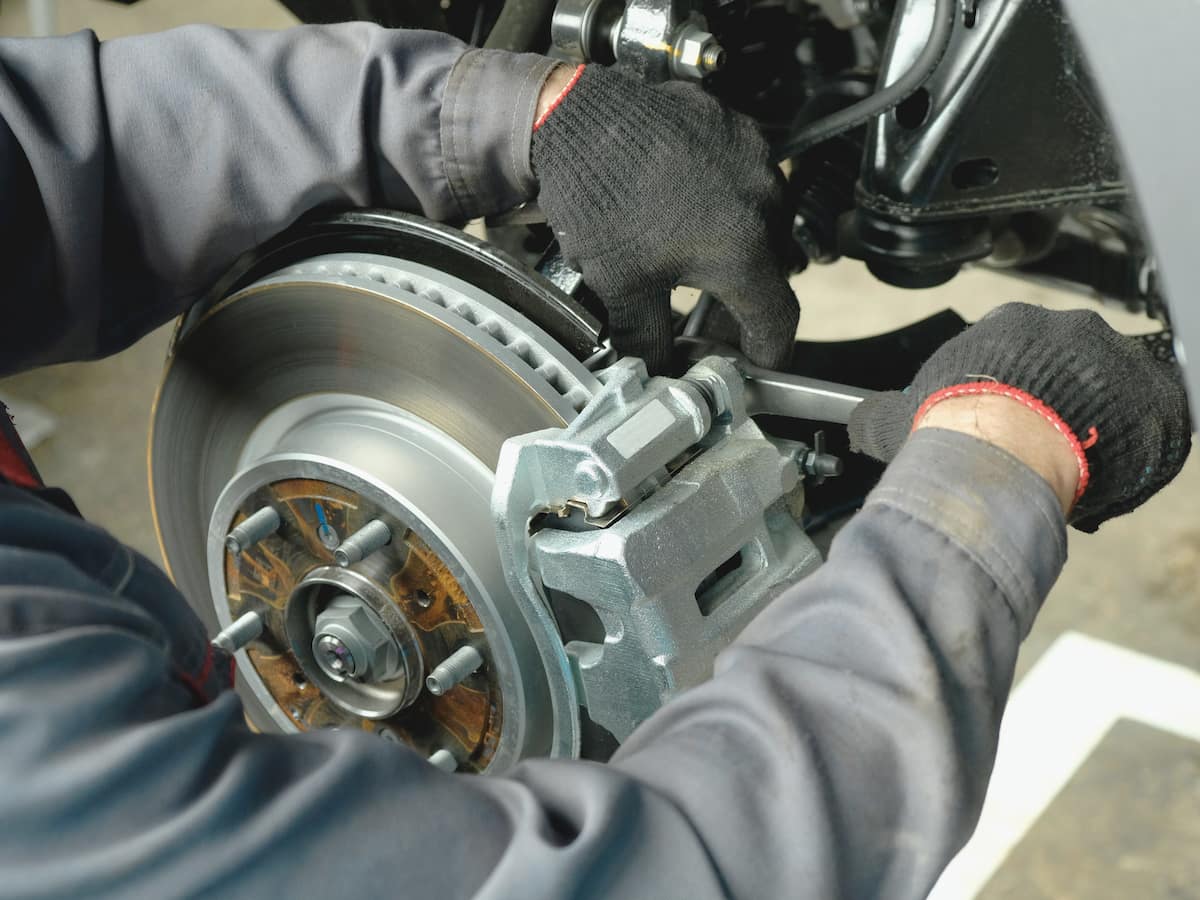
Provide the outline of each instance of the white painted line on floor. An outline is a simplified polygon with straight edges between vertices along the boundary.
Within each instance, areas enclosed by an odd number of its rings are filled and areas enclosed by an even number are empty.
[[[1052,644],[1013,691],[1001,727],[998,755],[979,825],[971,840],[949,865],[930,895],[931,900],[969,900],[976,895],[1117,721],[1127,718],[1200,742],[1200,673],[1074,632],[1067,632]]]

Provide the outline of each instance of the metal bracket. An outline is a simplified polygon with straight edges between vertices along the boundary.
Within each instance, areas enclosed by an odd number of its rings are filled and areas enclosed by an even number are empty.
[[[795,520],[802,502],[802,481],[795,457],[771,443],[749,417],[743,375],[730,360],[714,357],[698,362],[680,379],[648,378],[641,361],[625,359],[599,375],[606,386],[569,426],[509,439],[502,449],[493,498],[498,541],[514,595],[536,608],[562,641],[577,693],[591,720],[621,740],[673,695],[710,677],[715,657],[771,598],[820,563],[819,553]],[[575,634],[555,616],[563,603],[583,609],[599,629]]]

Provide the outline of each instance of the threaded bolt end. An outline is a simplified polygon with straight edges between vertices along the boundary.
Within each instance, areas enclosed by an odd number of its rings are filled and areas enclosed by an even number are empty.
[[[434,696],[441,696],[474,672],[484,663],[480,652],[468,644],[458,649],[434,669],[426,679],[426,687]]]
[[[725,50],[714,41],[707,45],[702,54],[700,62],[702,70],[706,72],[714,72],[719,70],[724,67],[726,58]]]
[[[360,561],[388,544],[391,540],[391,532],[387,524],[377,519],[369,522],[356,532],[345,539],[333,553],[335,561],[340,567],[346,567]]]
[[[231,553],[237,555],[260,541],[277,530],[280,526],[281,522],[279,515],[272,507],[268,506],[257,511],[233,528],[228,534],[225,540],[226,549]]]

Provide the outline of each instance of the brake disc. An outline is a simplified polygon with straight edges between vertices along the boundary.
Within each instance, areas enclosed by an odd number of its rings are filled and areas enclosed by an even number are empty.
[[[238,653],[240,689],[253,726],[283,732],[336,726],[368,729],[473,772],[504,770],[525,755],[575,756],[580,744],[578,699],[558,645],[506,586],[489,509],[496,457],[507,437],[570,422],[599,387],[591,373],[562,344],[587,345],[577,332],[559,340],[496,297],[496,279],[532,278],[490,265],[489,291],[454,273],[441,252],[436,267],[395,255],[337,252],[300,260],[264,274],[186,321],[174,343],[156,405],[149,450],[152,503],[164,558],[177,584],[213,631],[254,610],[264,621],[263,635]],[[482,244],[467,270],[492,257]],[[456,253],[471,243],[455,232]]]

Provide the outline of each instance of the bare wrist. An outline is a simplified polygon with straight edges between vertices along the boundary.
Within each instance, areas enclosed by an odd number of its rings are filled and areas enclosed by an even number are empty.
[[[566,65],[558,65],[549,75],[543,85],[538,101],[535,114],[535,130],[545,119],[572,83],[576,75],[577,69]]]
[[[1058,498],[1065,513],[1069,512],[1074,503],[1080,479],[1078,459],[1067,438],[1042,416],[1018,402],[999,395],[955,397],[936,403],[917,424],[917,428],[935,427],[958,431],[991,443],[1016,457],[1035,471],[1048,483]]]

